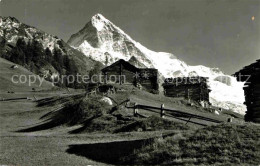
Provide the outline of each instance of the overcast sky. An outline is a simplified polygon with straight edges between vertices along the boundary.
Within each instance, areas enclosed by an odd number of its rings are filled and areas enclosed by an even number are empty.
[[[260,0],[0,0],[0,16],[13,16],[22,22],[36,27],[51,34],[55,35],[67,41],[71,35],[81,29],[90,19],[95,13],[100,13],[108,19],[118,26],[135,40],[150,49],[156,51],[169,52],[175,54],[176,56],[190,65],[203,65],[211,67],[218,67],[226,73],[232,74],[240,69],[244,66],[249,64],[260,58]]]

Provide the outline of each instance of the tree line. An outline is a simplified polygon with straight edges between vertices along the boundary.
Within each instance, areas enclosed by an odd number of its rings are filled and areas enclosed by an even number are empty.
[[[1,51],[1,57],[20,65],[23,66],[32,72],[36,74],[41,75],[43,74],[41,70],[44,66],[47,70],[49,70],[51,75],[55,70],[61,75],[74,75],[74,76],[78,73],[78,69],[73,59],[69,58],[67,54],[63,55],[60,49],[55,47],[52,52],[48,47],[44,49],[41,43],[40,43],[36,40],[29,40],[27,43],[23,38],[19,38],[17,41],[15,46],[10,50],[5,52]],[[81,88],[82,86],[83,85],[79,85],[75,82],[69,85],[66,81],[62,83],[58,81],[57,86],[65,86],[75,88]],[[4,41],[1,41],[1,45],[4,45]],[[51,78],[47,78],[47,80],[50,79]]]

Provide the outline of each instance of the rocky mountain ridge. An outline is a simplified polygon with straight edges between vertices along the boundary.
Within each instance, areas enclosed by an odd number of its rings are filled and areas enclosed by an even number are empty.
[[[40,43],[43,47],[44,49],[48,48],[52,53],[55,48],[60,50],[63,55],[67,55],[75,62],[78,69],[81,74],[87,74],[90,70],[94,68],[95,64],[100,62],[98,62],[90,58],[85,56],[84,54],[68,45],[68,44],[61,39],[56,36],[47,33],[39,29],[32,26],[30,26],[20,22],[19,20],[13,17],[4,17],[0,16],[0,35],[1,41],[6,41],[6,44],[12,47],[15,47],[15,45],[18,39],[22,39],[26,42],[32,41],[36,41]]]

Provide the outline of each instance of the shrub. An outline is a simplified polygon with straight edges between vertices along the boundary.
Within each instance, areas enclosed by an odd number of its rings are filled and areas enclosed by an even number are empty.
[[[65,112],[69,114],[67,115],[73,114],[69,117],[70,119],[70,124],[78,124],[82,123],[87,120],[91,118],[96,118],[101,116],[107,113],[111,108],[107,103],[100,101],[100,97],[93,97],[89,98],[85,98],[79,102],[73,103],[68,103],[66,107]]]
[[[45,115],[44,117],[52,117],[50,118],[54,123],[65,124],[70,125],[81,124],[88,120],[96,118],[102,115],[107,113],[111,108],[112,107],[103,102],[99,100],[100,98],[101,97],[88,98],[84,98],[83,100],[81,96],[74,96],[72,97],[66,97],[61,99],[53,98],[48,99],[44,101],[39,102],[40,106],[44,105],[47,103],[51,105],[54,104],[61,103],[65,104],[63,108],[50,114]]]

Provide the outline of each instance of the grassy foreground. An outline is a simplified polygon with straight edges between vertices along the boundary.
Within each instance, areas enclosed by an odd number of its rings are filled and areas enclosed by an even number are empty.
[[[260,126],[255,124],[242,122],[238,123],[223,123],[219,125],[215,125],[199,129],[179,123],[153,116],[142,119],[130,118],[127,114],[127,110],[120,106],[115,107],[107,105],[100,101],[100,97],[85,98],[80,100],[73,100],[66,104],[66,108],[54,113],[54,121],[57,122],[57,119],[64,124],[70,125],[81,124],[81,128],[71,131],[71,134],[99,132],[100,133],[118,133],[142,131],[174,130],[175,134],[154,139],[147,141],[139,142],[130,146],[135,150],[130,149],[128,154],[126,150],[118,150],[114,143],[108,144],[98,144],[92,145],[86,144],[76,145],[72,145],[67,152],[106,163],[113,164],[156,165],[160,164],[169,165],[259,165],[260,161]],[[104,150],[99,156],[100,149],[109,147],[116,150],[107,152]],[[125,148],[129,142],[122,142],[122,148]],[[86,149],[98,150],[91,153],[86,151]],[[109,154],[114,157],[103,158]],[[122,155],[122,151],[124,151],[125,155]]]
[[[222,124],[220,125],[207,127],[193,132],[180,133],[176,135],[164,138],[155,139],[151,144],[144,146],[130,155],[121,159],[122,163],[129,164],[155,165],[159,164],[172,165],[259,165],[260,161],[260,126],[249,124]]]

